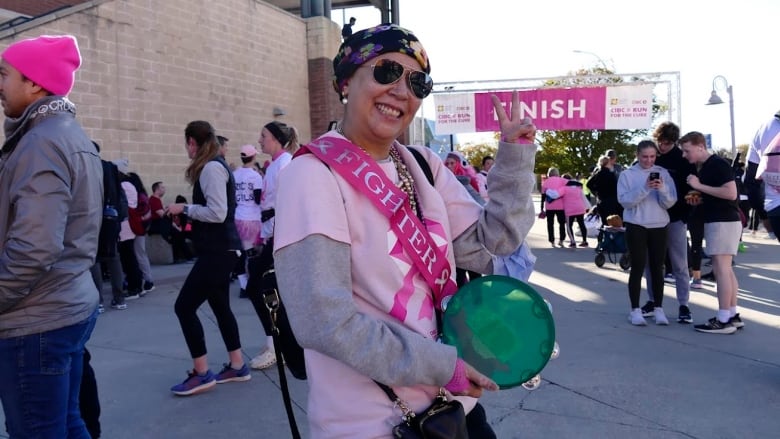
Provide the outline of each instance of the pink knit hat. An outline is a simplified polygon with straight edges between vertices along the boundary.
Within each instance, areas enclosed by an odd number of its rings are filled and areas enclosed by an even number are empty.
[[[67,95],[74,85],[75,73],[81,64],[81,58],[76,38],[70,35],[51,36],[43,35],[39,37],[22,40],[15,43],[6,48],[2,54],[2,58],[26,77],[51,93],[58,95]]]

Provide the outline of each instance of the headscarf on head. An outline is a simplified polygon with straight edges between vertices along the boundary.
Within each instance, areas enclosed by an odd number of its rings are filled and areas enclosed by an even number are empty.
[[[333,86],[339,97],[343,98],[342,93],[343,87],[346,82],[362,64],[384,53],[400,53],[405,54],[415,59],[425,73],[430,74],[430,64],[427,54],[416,36],[409,31],[395,24],[385,23],[372,28],[365,29],[353,34],[342,43],[336,56],[333,60],[334,75]]]

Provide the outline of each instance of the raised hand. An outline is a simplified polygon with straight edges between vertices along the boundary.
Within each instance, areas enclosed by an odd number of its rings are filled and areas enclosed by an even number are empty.
[[[533,144],[535,138],[536,128],[529,118],[520,118],[520,108],[518,91],[512,91],[512,99],[511,108],[508,115],[506,110],[501,104],[501,102],[496,95],[492,95],[491,97],[499,123],[502,135],[502,140],[509,143]]]

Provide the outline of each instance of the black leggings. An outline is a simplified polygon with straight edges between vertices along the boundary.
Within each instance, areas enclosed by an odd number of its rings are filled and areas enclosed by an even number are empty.
[[[188,347],[192,358],[199,358],[207,353],[203,328],[196,311],[204,302],[208,302],[217,320],[219,329],[228,352],[240,349],[241,345],[237,323],[235,317],[230,308],[229,297],[230,274],[238,258],[235,250],[224,252],[199,254],[197,259],[183,285],[175,303],[175,312],[178,318]]]
[[[776,237],[779,242],[780,240],[780,207],[778,207],[769,212],[772,213],[768,217],[772,230]]]
[[[130,293],[141,293],[143,280],[142,273],[140,269],[135,255],[134,244],[134,239],[119,242],[118,248],[119,252],[121,267],[127,281],[127,288]]]
[[[477,403],[473,409],[466,417],[466,421],[469,438],[490,439],[496,439],[497,437],[495,433],[487,421],[485,410],[481,404]]]
[[[700,271],[703,254],[704,223],[700,218],[692,217],[688,223],[688,229],[690,236],[691,243],[690,243],[689,266],[692,271]]]
[[[99,439],[101,435],[101,426],[99,420],[101,412],[98,390],[94,371],[90,363],[91,357],[89,352],[85,347],[83,357],[83,372],[80,386],[79,403],[81,416],[92,439]]]
[[[563,242],[566,236],[565,226],[566,228],[565,213],[563,210],[547,210],[546,213],[547,226],[548,238],[549,242],[554,243],[555,241],[554,226],[554,222],[556,218],[559,226],[559,241]]]
[[[668,231],[667,227],[655,228],[647,228],[626,222],[626,237],[627,245],[631,259],[631,266],[628,285],[628,291],[632,309],[639,308],[641,284],[646,264],[649,266],[651,284],[654,295],[653,300],[656,307],[662,307],[664,282],[664,263],[666,252]]]
[[[587,230],[584,219],[584,214],[567,217],[568,219],[567,232],[571,242],[576,242],[573,226],[575,221],[576,221],[579,227],[580,231],[582,235],[582,242],[587,242]]]

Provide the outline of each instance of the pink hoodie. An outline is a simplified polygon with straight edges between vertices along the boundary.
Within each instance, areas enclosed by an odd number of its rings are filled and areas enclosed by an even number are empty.
[[[568,185],[563,188],[564,193],[563,200],[563,209],[567,217],[585,214],[587,207],[585,202],[582,185],[578,184],[576,185]]]
[[[549,189],[553,189],[557,191],[560,197],[552,201],[545,200],[545,210],[563,210],[564,206],[563,202],[564,188],[568,180],[559,176],[552,176],[545,179],[541,189],[542,194],[545,194]]]

